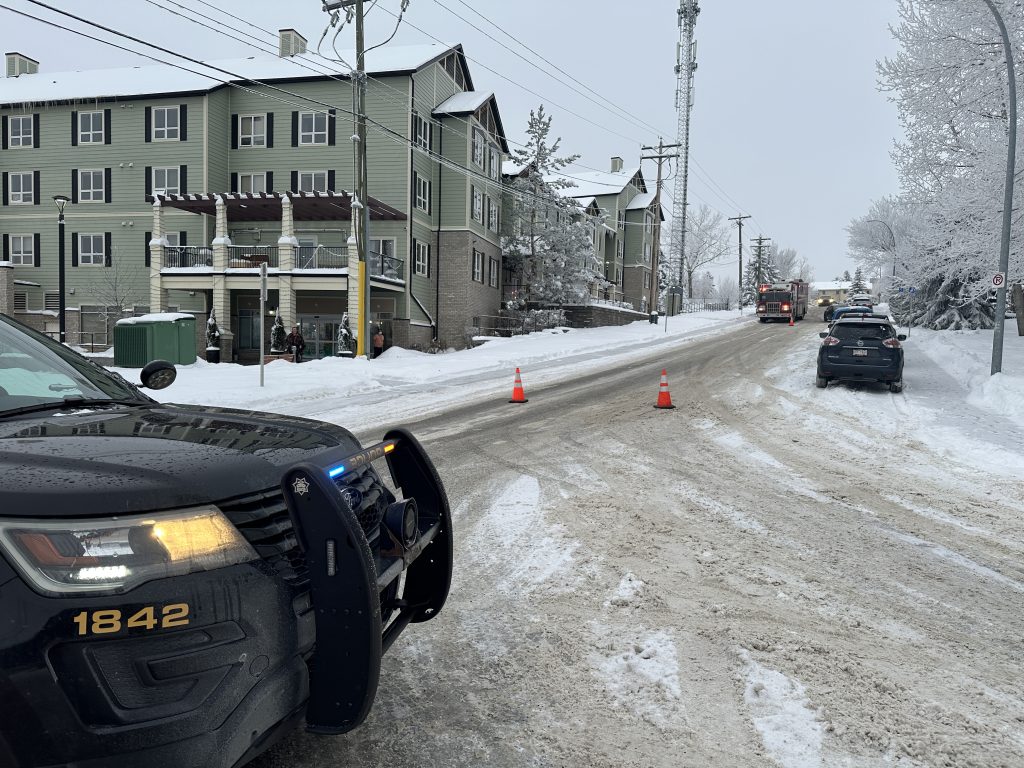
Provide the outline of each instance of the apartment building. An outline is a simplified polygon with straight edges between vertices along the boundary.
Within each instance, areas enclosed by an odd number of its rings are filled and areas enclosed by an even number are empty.
[[[281,30],[281,57],[259,56],[215,63],[207,76],[164,65],[59,73],[39,72],[37,63],[22,54],[8,54],[8,77],[0,81],[0,234],[3,240],[0,275],[0,309],[47,332],[56,330],[59,303],[57,213],[51,201],[56,194],[71,198],[65,209],[65,302],[69,341],[105,339],[113,318],[122,313],[175,309],[204,315],[214,309],[222,331],[222,359],[257,360],[259,328],[277,316],[301,326],[313,357],[335,354],[338,328],[347,312],[353,330],[380,324],[392,344],[425,348],[434,343],[460,345],[474,315],[495,314],[500,304],[500,168],[507,146],[494,94],[476,92],[461,45],[384,46],[367,54],[367,90],[371,300],[368,319],[356,316],[357,256],[350,242],[353,207],[352,90],[348,76],[305,52],[305,41],[295,30]],[[260,315],[258,272],[267,263],[270,313]]]

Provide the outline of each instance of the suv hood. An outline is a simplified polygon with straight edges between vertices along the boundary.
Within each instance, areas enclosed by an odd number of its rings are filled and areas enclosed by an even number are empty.
[[[137,407],[103,407],[10,418],[0,422],[0,515],[14,517],[82,517],[140,513],[206,503],[264,490],[279,484],[283,467],[339,445],[358,452],[360,444],[342,427],[294,417],[229,409],[156,404]]]

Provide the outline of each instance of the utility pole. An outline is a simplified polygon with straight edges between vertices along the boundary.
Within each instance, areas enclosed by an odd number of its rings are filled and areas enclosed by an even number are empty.
[[[762,235],[756,238],[752,238],[758,243],[754,248],[756,253],[757,265],[757,277],[756,286],[760,286],[763,281],[763,255],[764,249],[769,246],[764,245],[765,241],[770,241],[771,239]]]
[[[738,273],[738,309],[742,315],[742,293],[743,271],[743,250],[742,246],[743,240],[743,221],[752,217],[749,215],[739,215],[736,217],[732,217],[727,220],[737,222],[738,230],[739,262]]]
[[[664,162],[669,159],[679,157],[678,153],[665,154],[665,149],[680,148],[680,144],[665,144],[660,136],[658,147],[643,146],[641,151],[655,151],[655,155],[642,155],[641,160],[649,159],[657,161],[657,170],[656,191],[654,200],[656,212],[655,216],[652,255],[652,275],[651,298],[648,311],[657,311],[659,286],[659,260],[661,248],[661,200],[663,181],[662,167]]]
[[[677,176],[673,201],[673,213],[669,260],[677,273],[676,284],[681,287],[683,280],[687,208],[689,143],[690,139],[690,116],[693,104],[693,78],[697,68],[694,35],[695,26],[700,10],[697,0],[680,0],[677,16],[680,33],[677,48],[677,64],[675,68],[677,83],[675,103],[678,115],[677,140],[682,146],[682,162]]]
[[[365,23],[364,0],[337,0],[323,3],[323,10],[328,13],[355,6],[356,68],[351,74],[355,91],[355,133],[352,138],[355,158],[355,192],[351,205],[351,219],[356,241],[359,265],[357,300],[359,322],[356,327],[357,343],[356,356],[365,356],[368,351],[368,341],[370,334],[370,283],[369,242],[370,220],[368,199],[366,97],[367,77],[365,62]]]

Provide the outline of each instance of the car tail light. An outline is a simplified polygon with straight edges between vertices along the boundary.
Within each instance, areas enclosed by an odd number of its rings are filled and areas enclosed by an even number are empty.
[[[901,348],[901,345],[898,339],[891,338],[883,340],[883,346],[894,349]]]
[[[822,342],[822,346],[831,346],[836,345],[841,343],[841,340],[838,338],[830,335],[824,338]]]

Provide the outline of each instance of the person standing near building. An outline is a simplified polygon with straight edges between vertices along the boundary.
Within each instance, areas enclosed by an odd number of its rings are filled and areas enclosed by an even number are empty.
[[[302,354],[304,350],[305,342],[298,325],[292,327],[292,332],[285,338],[285,348],[293,352],[293,362],[298,363],[302,362]]]
[[[380,327],[377,327],[372,337],[373,357],[375,358],[381,355],[384,350],[384,336]]]

